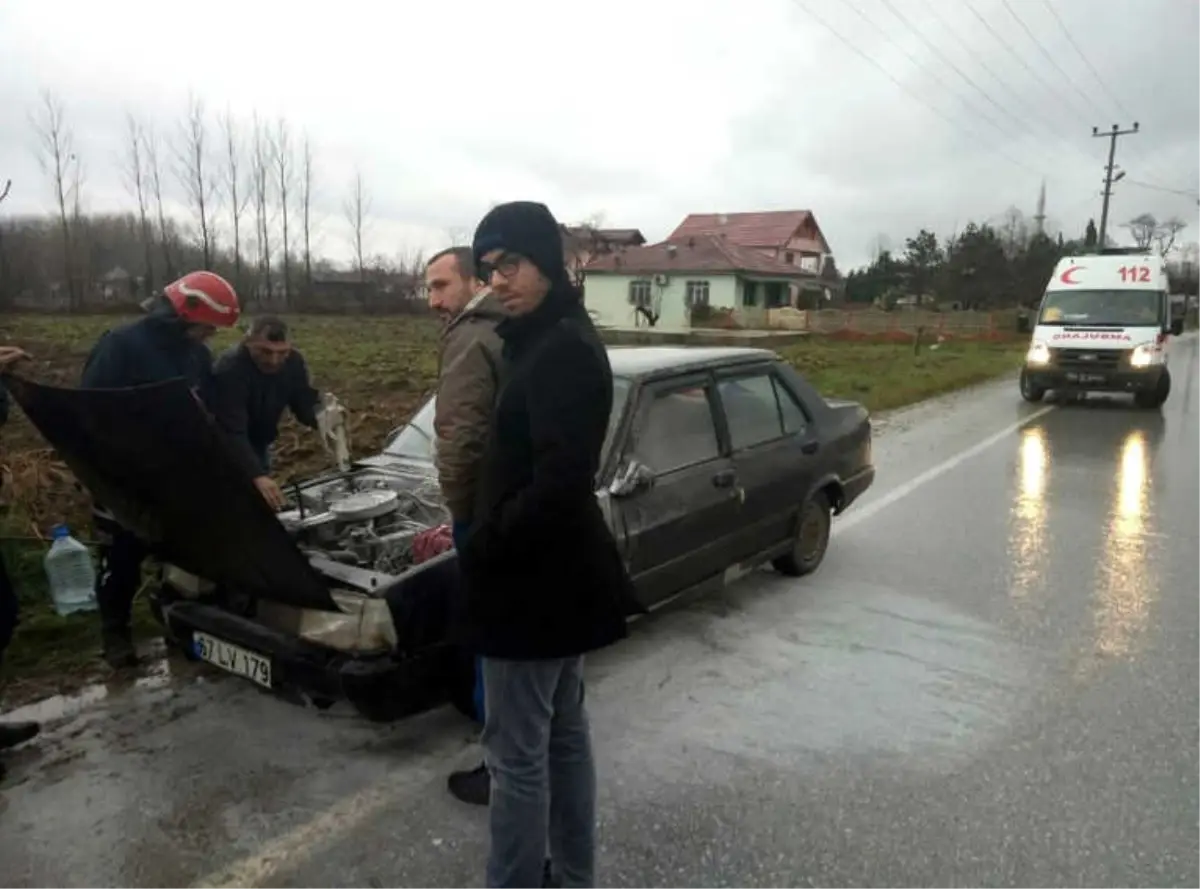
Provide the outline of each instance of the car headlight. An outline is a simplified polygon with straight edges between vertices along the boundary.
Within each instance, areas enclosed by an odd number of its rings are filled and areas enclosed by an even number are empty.
[[[1155,362],[1156,351],[1150,344],[1141,344],[1134,348],[1131,355],[1130,360],[1131,367],[1138,368],[1144,368],[1149,366]]]
[[[1032,344],[1027,353],[1026,358],[1027,364],[1034,365],[1044,365],[1048,363],[1050,359],[1050,352],[1049,347],[1044,343],[1038,342]]]

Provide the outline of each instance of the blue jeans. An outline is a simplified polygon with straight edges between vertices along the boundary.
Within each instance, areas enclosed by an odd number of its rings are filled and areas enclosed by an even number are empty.
[[[485,720],[486,713],[485,708],[485,699],[482,669],[482,658],[475,658],[475,680],[473,698],[476,719],[482,724]],[[469,523],[464,521],[455,521],[452,525],[452,537],[456,549],[461,550],[462,543],[469,528]]]
[[[490,806],[490,847],[485,881],[488,887],[541,886],[547,843],[556,873],[565,887],[594,886],[596,775],[584,698],[583,657],[522,661],[483,658],[483,673],[488,709],[482,740],[486,762],[492,778]]]

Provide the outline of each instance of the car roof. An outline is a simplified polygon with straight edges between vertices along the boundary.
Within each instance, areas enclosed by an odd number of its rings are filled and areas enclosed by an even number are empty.
[[[654,346],[611,346],[607,350],[614,376],[635,378],[716,366],[773,360],[778,356],[768,349],[746,347]]]

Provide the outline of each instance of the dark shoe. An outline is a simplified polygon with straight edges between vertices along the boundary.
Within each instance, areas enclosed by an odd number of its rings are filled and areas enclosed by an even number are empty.
[[[110,667],[114,669],[130,668],[138,666],[138,659],[131,635],[128,631],[120,632],[106,630],[103,634],[103,657]]]
[[[38,735],[41,727],[35,722],[13,722],[11,723],[0,723],[0,749],[8,749],[29,741]]]
[[[449,777],[447,783],[450,793],[459,800],[474,805],[488,806],[490,798],[490,776],[485,764],[482,763],[474,769],[453,772]]]

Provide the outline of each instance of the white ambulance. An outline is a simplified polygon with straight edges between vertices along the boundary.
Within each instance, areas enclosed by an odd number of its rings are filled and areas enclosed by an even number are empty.
[[[1138,406],[1156,409],[1166,401],[1170,391],[1167,351],[1167,335],[1182,333],[1182,318],[1172,318],[1166,264],[1161,257],[1142,252],[1110,250],[1098,254],[1064,258],[1056,266],[1044,294],[1020,379],[1020,391],[1025,401],[1038,402],[1051,390],[1118,392],[1132,393]]]

